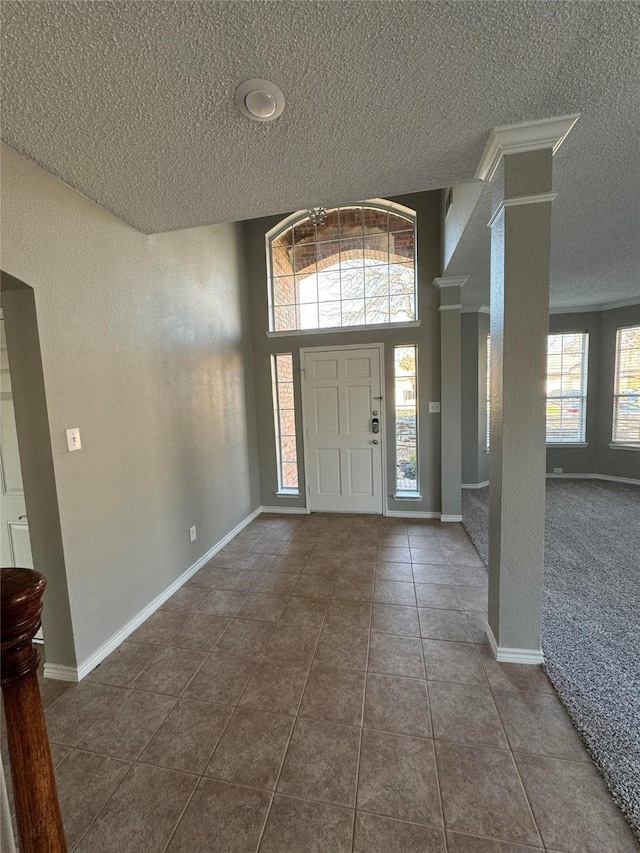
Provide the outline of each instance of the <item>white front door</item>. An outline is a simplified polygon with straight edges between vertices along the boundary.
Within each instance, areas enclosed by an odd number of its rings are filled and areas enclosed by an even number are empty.
[[[305,396],[308,503],[310,511],[383,513],[381,364],[382,352],[380,347],[358,349],[337,349],[305,352],[304,357],[303,392]]]
[[[28,525],[27,521],[11,385],[4,327],[4,319],[0,318],[0,462],[1,494],[0,514],[1,516],[0,559],[2,567],[12,567],[33,568]]]

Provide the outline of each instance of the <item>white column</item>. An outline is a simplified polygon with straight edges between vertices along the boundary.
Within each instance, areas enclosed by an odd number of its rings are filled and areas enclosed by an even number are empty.
[[[525,663],[542,663],[541,634],[543,587],[546,469],[545,416],[546,357],[548,329],[552,192],[552,156],[577,119],[577,115],[495,130],[482,157],[487,177],[492,177],[503,159],[504,195],[491,218],[491,425],[489,523],[489,606],[487,634],[497,660]]]
[[[441,522],[460,522],[462,518],[461,496],[462,452],[461,406],[461,289],[467,279],[467,276],[436,278],[433,283],[440,290],[441,368]]]

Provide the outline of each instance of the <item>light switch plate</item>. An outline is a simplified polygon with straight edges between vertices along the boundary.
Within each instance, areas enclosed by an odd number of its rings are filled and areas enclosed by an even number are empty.
[[[189,528],[190,540],[191,542],[195,541],[197,537],[196,526],[194,525]]]
[[[440,402],[429,402],[429,413],[440,413]]]
[[[69,452],[79,450],[82,448],[79,428],[71,428],[66,430],[67,443]]]

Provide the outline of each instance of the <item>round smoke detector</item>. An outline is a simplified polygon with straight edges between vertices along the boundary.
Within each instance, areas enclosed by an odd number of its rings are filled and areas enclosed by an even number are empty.
[[[262,79],[252,79],[244,82],[237,87],[235,95],[236,105],[241,113],[254,121],[267,122],[278,118],[284,110],[285,100],[283,93],[276,85],[269,81]]]

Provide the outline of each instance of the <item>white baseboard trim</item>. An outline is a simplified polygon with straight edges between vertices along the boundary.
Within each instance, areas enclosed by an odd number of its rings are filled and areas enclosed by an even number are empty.
[[[462,522],[462,515],[441,515],[440,518],[441,522],[453,522],[458,523]]]
[[[387,517],[415,519],[440,519],[442,515],[438,512],[413,512],[401,510],[389,510],[385,513]]]
[[[640,485],[640,479],[627,478],[604,474],[582,473],[563,473],[559,474],[553,473],[546,473],[547,478],[585,479],[594,479],[606,481],[626,483],[636,485]]]
[[[79,680],[77,667],[68,666],[56,664],[44,663],[44,677],[69,682],[78,682]]]
[[[270,514],[309,514],[309,510],[305,507],[289,507],[267,506],[262,506],[260,509],[261,513]]]
[[[462,489],[478,489],[486,487],[490,484],[488,480],[483,482],[478,483],[466,484],[463,483],[461,486]]]
[[[180,588],[204,565],[252,521],[261,514],[262,508],[258,507],[204,554],[161,593],[116,632],[95,651],[75,668],[51,663],[45,663],[44,676],[68,681],[80,681],[114,650],[137,628]]]
[[[498,647],[490,625],[486,622],[485,627],[485,632],[494,657],[498,662],[539,665],[544,662],[543,653],[541,649],[526,649],[503,647]]]

